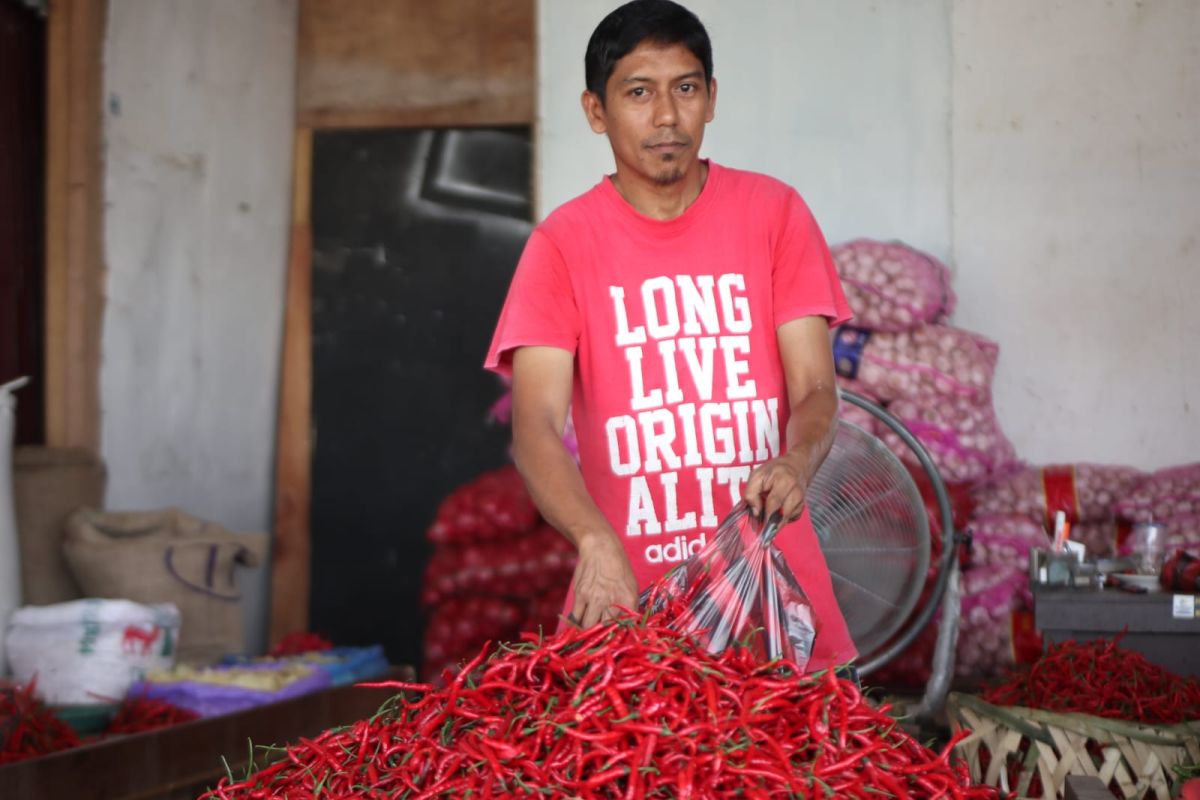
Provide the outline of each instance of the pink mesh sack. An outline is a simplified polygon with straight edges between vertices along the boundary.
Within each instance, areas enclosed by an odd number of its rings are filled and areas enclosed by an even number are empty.
[[[861,239],[834,246],[831,250],[848,301],[854,312],[856,325],[875,331],[898,332],[908,330],[922,323],[939,321],[953,312],[956,300],[950,285],[949,270],[935,258],[900,243]]]
[[[460,595],[483,595],[525,597],[568,584],[578,558],[573,545],[548,524],[543,523],[533,530],[507,541],[466,543],[438,547],[427,565],[422,588],[422,604],[433,607],[448,598]]]
[[[1086,521],[1073,524],[1070,530],[1070,539],[1083,543],[1089,556],[1100,558],[1117,556],[1118,528],[1116,521],[1110,518],[1106,520]]]
[[[1113,506],[1146,476],[1132,467],[1108,465],[1078,464],[1074,465],[1051,465],[1043,467],[1024,467],[996,477],[976,487],[973,492],[977,510],[982,513],[1018,513],[1038,522],[1051,530],[1056,512],[1062,510],[1071,524],[1085,521],[1110,520],[1113,515]]]
[[[991,404],[955,395],[943,395],[912,399],[895,400],[887,409],[906,426],[927,450],[944,480],[951,482],[975,482],[1011,468],[1016,462],[1015,448],[1003,433]],[[907,463],[916,465],[916,457],[896,434],[880,425],[876,432],[894,453]]]
[[[1037,522],[1019,514],[978,514],[972,518],[969,527],[971,538],[971,569],[1000,571],[1007,570],[1023,576],[1028,576],[1030,550],[1034,548],[1047,548],[1052,543],[1045,529]],[[1021,587],[1025,599],[1032,600],[1028,592],[1028,582],[1024,581]]]
[[[1116,511],[1120,516],[1131,521],[1159,521],[1171,518],[1200,515],[1200,463],[1193,463],[1156,471],[1117,500]]]
[[[842,398],[839,406],[838,417],[855,425],[868,433],[876,434],[876,420],[873,414]],[[863,395],[866,399],[879,404],[877,399],[868,395]],[[842,382],[839,378],[839,386]]]
[[[955,669],[957,678],[975,681],[998,676],[1017,662],[1013,633],[1014,615],[1027,607],[1028,578],[1024,574],[1006,567],[983,567],[969,569],[963,576],[963,593]]]
[[[881,333],[843,325],[832,336],[836,371],[845,387],[887,402],[931,395],[950,395],[990,402],[992,380],[998,356],[998,346],[985,338],[954,327],[939,325],[922,325],[910,331],[895,333]]]

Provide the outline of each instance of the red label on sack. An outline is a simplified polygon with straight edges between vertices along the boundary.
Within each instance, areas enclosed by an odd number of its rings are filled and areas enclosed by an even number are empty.
[[[1012,656],[1015,664],[1029,664],[1035,662],[1041,657],[1043,649],[1043,641],[1035,626],[1033,612],[1026,610],[1013,611],[1010,618],[1010,637],[1012,645]]]
[[[1056,514],[1060,511],[1065,513],[1067,521],[1073,525],[1078,522],[1081,515],[1075,481],[1075,468],[1071,466],[1053,466],[1041,469],[1042,484],[1045,501],[1045,518],[1044,523],[1048,531],[1053,534]]]

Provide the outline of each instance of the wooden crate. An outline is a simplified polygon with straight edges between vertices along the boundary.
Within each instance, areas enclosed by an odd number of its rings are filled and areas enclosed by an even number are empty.
[[[1177,780],[1173,767],[1200,763],[1200,720],[1171,726],[1152,726],[1075,713],[1060,713],[1020,707],[998,707],[969,694],[951,693],[946,706],[953,728],[971,733],[955,747],[967,761],[973,781],[1016,792],[1019,797],[1062,798],[1067,775],[1095,776],[1121,798],[1170,800]],[[1011,786],[1007,766],[1011,758],[1020,761],[1020,771]],[[1043,787],[1040,793],[1031,795],[1029,789],[1035,774]]]
[[[0,767],[0,799],[33,798],[49,800],[191,800],[226,774],[226,763],[235,776],[242,776],[249,761],[251,743],[262,745],[291,743],[302,737],[314,737],[330,727],[349,724],[372,715],[395,691],[344,686],[317,692],[231,714],[205,718],[149,732],[108,738],[91,744]],[[411,680],[414,674],[410,667],[395,667],[384,679]]]

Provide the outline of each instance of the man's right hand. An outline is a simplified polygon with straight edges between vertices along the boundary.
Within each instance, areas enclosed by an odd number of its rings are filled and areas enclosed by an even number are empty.
[[[578,545],[579,555],[573,581],[574,591],[573,619],[583,628],[614,618],[619,606],[636,611],[638,599],[638,587],[627,555],[614,532],[604,532],[581,538]]]
[[[588,492],[578,465],[563,443],[563,431],[566,424],[573,383],[574,353],[550,346],[522,346],[513,352],[513,457],[543,518],[575,544],[580,554],[574,576],[574,604],[571,612],[574,622],[586,628],[616,615],[614,605],[636,610],[638,590],[629,560],[616,534]]]

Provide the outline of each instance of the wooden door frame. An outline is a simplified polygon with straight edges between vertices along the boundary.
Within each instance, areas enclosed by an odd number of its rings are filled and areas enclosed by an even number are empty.
[[[312,288],[312,233],[310,208],[313,128],[296,127],[293,143],[293,180],[289,251],[286,283],[285,312],[276,443],[276,483],[271,565],[271,599],[267,641],[272,647],[290,632],[307,630],[311,579],[311,551],[310,528],[312,450]]]
[[[350,129],[511,126],[536,126],[536,60],[532,56],[527,84],[514,96],[492,97],[483,92],[472,100],[441,105],[428,103],[426,98],[397,96],[385,108],[319,107],[305,101],[301,78],[305,44],[305,8],[327,0],[302,0],[297,45],[297,105],[293,155],[293,190],[276,449],[276,484],[271,566],[271,605],[268,630],[268,644],[274,645],[290,632],[308,630],[311,587],[311,533],[310,526],[313,442],[312,415],[312,240],[311,195],[313,138],[319,131]],[[536,9],[531,4],[534,29],[529,31],[531,48],[536,39]],[[465,4],[495,0],[460,0]]]
[[[45,376],[44,399],[46,444],[53,446],[79,446],[99,455],[100,441],[99,364],[101,323],[104,306],[102,119],[103,46],[107,23],[108,0],[50,0],[47,23],[45,227]]]

